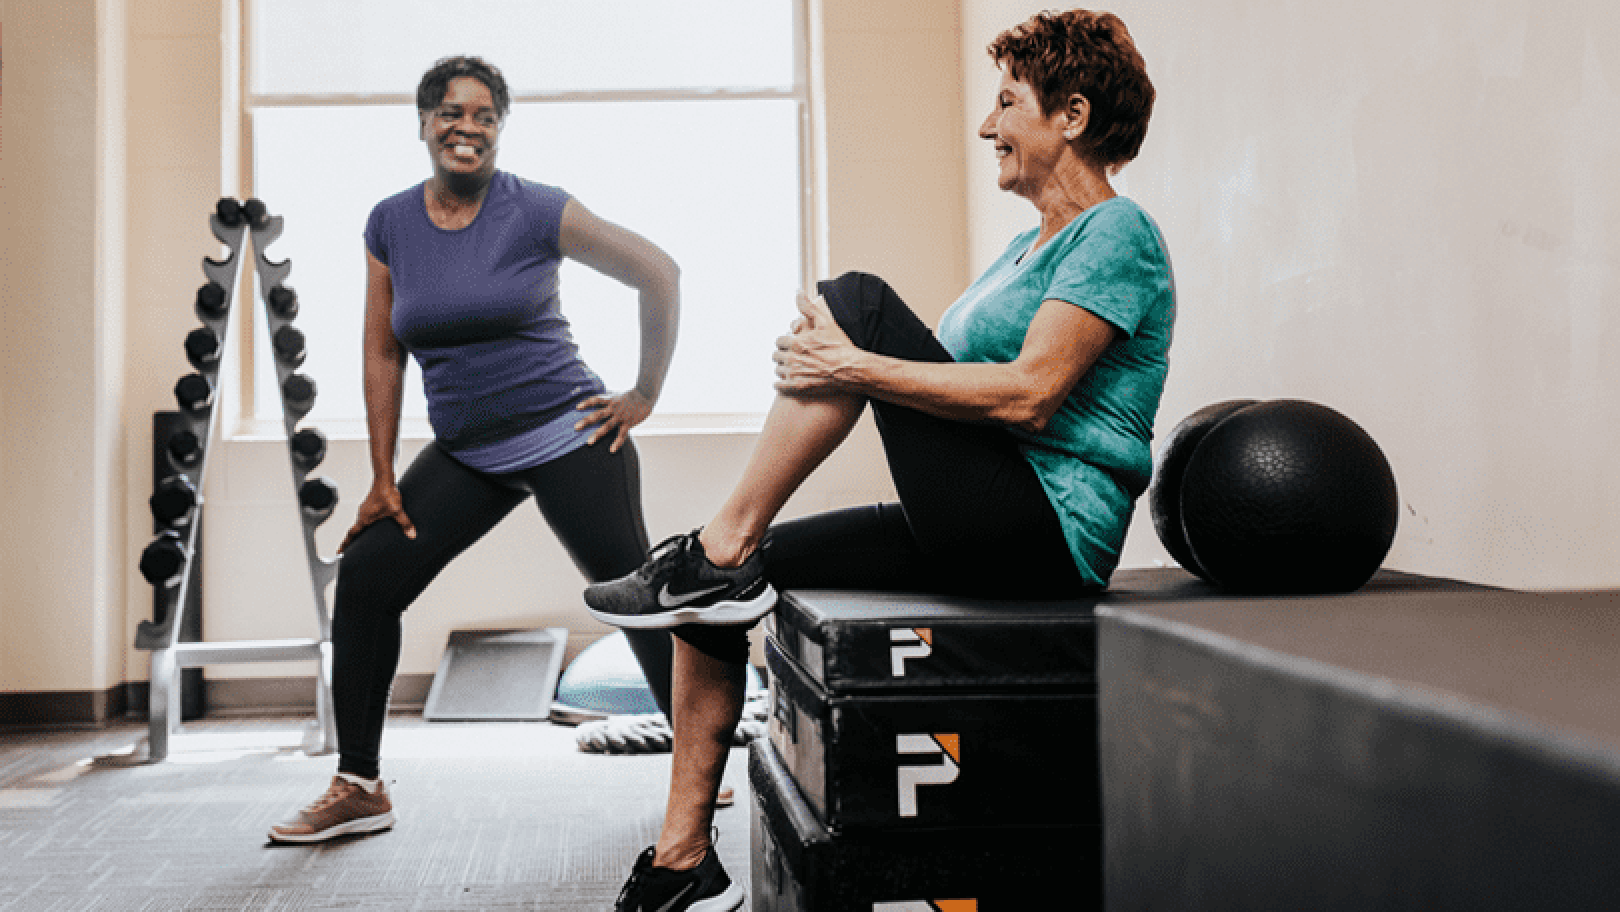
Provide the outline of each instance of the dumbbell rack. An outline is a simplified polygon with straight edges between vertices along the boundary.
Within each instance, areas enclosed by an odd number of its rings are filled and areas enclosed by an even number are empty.
[[[324,456],[325,438],[313,429],[294,430],[314,403],[314,382],[296,370],[304,360],[303,334],[291,325],[297,311],[297,296],[283,283],[292,269],[289,259],[273,264],[263,252],[282,235],[284,220],[266,213],[262,204],[251,200],[242,207],[227,198],[209,218],[213,235],[230,250],[224,262],[203,257],[202,269],[209,282],[199,290],[196,312],[203,325],[187,339],[187,354],[197,371],[181,379],[175,390],[187,427],[171,436],[166,455],[175,474],[164,480],[170,490],[187,491],[194,503],[179,517],[171,502],[162,511],[154,494],[153,515],[172,522],[142,554],[141,571],[158,590],[158,618],[138,624],[135,647],[150,651],[148,762],[162,762],[170,752],[172,736],[181,734],[180,670],[211,665],[306,660],[316,660],[316,718],[305,727],[302,748],[307,754],[331,753],[337,745],[331,691],[331,623],[325,593],[337,574],[338,561],[318,555],[314,530],[329,517],[336,502],[336,488],[327,478],[307,478]],[[215,414],[214,401],[244,243],[250,234],[265,316],[272,339],[294,486],[298,499],[319,633],[315,638],[197,642],[179,641],[189,588],[198,584],[195,560],[199,523],[192,520],[203,508],[203,484]]]

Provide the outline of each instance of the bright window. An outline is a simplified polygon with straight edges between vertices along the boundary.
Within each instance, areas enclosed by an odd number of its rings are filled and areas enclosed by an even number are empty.
[[[642,234],[669,252],[683,268],[680,343],[654,421],[681,426],[743,423],[767,408],[771,397],[771,343],[793,317],[793,297],[810,263],[803,16],[797,0],[624,0],[584,3],[573,0],[252,0],[247,19],[249,74],[246,98],[254,193],[287,222],[284,234],[268,252],[272,260],[290,259],[309,354],[303,367],[320,389],[310,421],[333,433],[363,427],[364,405],[360,386],[365,220],[373,204],[430,176],[428,154],[418,135],[413,93],[422,72],[444,55],[477,54],[501,68],[513,95],[496,166],[529,179],[562,187],[598,215]],[[585,358],[613,390],[630,386],[636,377],[639,338],[635,292],[569,261],[562,270],[562,302]],[[253,423],[269,428],[282,418],[268,342],[257,320]],[[414,366],[407,381],[406,430],[424,432],[426,412]]]

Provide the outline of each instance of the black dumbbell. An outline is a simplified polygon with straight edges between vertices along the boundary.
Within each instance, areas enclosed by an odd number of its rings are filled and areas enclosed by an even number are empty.
[[[221,318],[227,313],[228,307],[227,295],[224,288],[217,283],[210,281],[199,288],[196,298],[195,311],[202,320],[213,320]]]
[[[178,533],[167,529],[146,547],[139,562],[139,568],[143,577],[153,586],[172,586],[178,583],[187,563],[188,553]]]
[[[317,392],[315,382],[305,374],[296,373],[287,377],[282,386],[283,399],[286,406],[294,412],[305,413],[313,406]]]
[[[305,515],[314,519],[317,523],[322,522],[330,515],[338,501],[338,492],[335,484],[325,478],[308,479],[301,485],[298,495],[299,503]]]
[[[294,326],[285,325],[276,331],[273,337],[273,347],[277,357],[285,364],[295,368],[301,365],[305,359],[306,354],[304,334]]]
[[[242,213],[252,227],[256,229],[264,227],[268,219],[268,210],[263,202],[255,198],[250,198],[241,205]]]
[[[149,505],[154,518],[157,522],[170,526],[183,526],[190,521],[193,510],[197,503],[197,493],[192,483],[184,476],[176,475],[164,478],[149,499]]]
[[[217,364],[220,356],[219,340],[213,330],[207,327],[199,327],[189,332],[184,344],[189,362],[200,371]]]
[[[188,430],[183,430],[171,435],[167,443],[166,450],[171,463],[177,468],[183,469],[196,465],[202,454],[202,446],[196,434]]]
[[[292,461],[304,472],[313,471],[323,460],[326,452],[327,440],[321,432],[312,428],[305,428],[297,431],[289,440]]]
[[[244,217],[241,206],[236,199],[228,197],[219,199],[216,205],[216,213],[220,221],[228,227],[236,227],[242,224]]]
[[[292,320],[298,313],[298,300],[295,290],[290,287],[282,285],[277,285],[270,290],[267,297],[269,308],[277,316],[286,320]]]
[[[184,376],[175,384],[174,393],[182,412],[202,412],[211,407],[213,400],[213,387],[206,378],[196,372]]]

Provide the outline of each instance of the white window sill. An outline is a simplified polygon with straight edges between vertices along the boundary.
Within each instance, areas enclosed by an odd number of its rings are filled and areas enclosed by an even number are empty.
[[[759,434],[766,416],[760,413],[731,413],[727,414],[700,414],[654,415],[631,432],[633,437],[723,436]],[[287,439],[284,427],[280,421],[239,420],[225,439],[232,442],[279,442]],[[321,431],[329,441],[354,441],[367,439],[368,433],[363,421],[326,421],[322,422],[302,422],[301,426],[314,427]],[[423,442],[432,439],[432,431],[425,421],[407,419],[401,423],[400,440],[408,443]]]

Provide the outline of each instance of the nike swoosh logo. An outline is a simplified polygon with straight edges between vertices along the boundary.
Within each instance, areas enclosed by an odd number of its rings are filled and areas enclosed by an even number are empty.
[[[667,583],[658,595],[658,603],[664,608],[676,608],[693,601],[721,591],[727,588],[727,584],[722,584],[718,586],[676,595],[671,592]]]
[[[686,894],[696,887],[696,882],[689,882],[682,890],[659,907],[655,912],[670,912]]]

